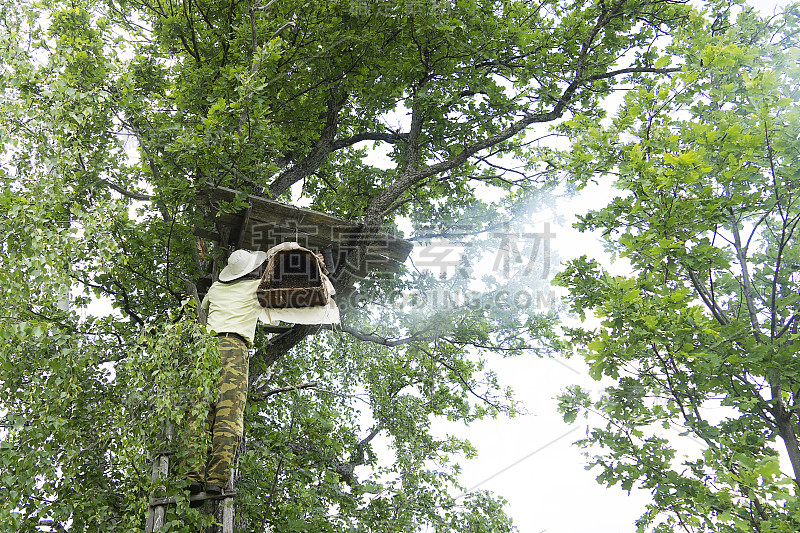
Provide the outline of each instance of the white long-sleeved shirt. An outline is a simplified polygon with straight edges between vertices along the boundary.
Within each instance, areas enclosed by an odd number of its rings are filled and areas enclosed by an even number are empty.
[[[207,328],[216,333],[236,333],[244,337],[250,346],[252,345],[258,320],[272,325],[281,322],[301,324],[334,324],[340,322],[339,309],[331,298],[326,306],[299,308],[262,308],[258,301],[256,293],[260,280],[245,279],[228,283],[216,282],[212,284],[202,302],[202,307],[207,315]],[[329,294],[334,294],[333,286],[327,277],[323,276],[323,281],[328,286]]]
[[[257,300],[256,291],[260,280],[246,279],[228,283],[216,282],[212,284],[202,302],[202,308],[207,312],[207,328],[216,333],[237,333],[247,340],[248,344],[252,345],[255,334],[256,325],[263,309]]]

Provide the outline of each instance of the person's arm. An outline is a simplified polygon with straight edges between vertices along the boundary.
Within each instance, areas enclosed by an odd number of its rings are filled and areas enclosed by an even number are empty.
[[[206,325],[210,301],[209,303],[209,296],[207,292],[198,309],[198,319],[202,325]]]

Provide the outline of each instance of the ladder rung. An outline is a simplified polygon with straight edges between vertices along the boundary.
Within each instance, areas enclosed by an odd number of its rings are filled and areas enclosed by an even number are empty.
[[[202,492],[189,496],[189,501],[214,500],[226,499],[236,496],[236,491],[229,491],[218,494]],[[178,503],[177,502],[177,497],[173,496],[172,497],[154,498],[150,500],[149,507],[155,507]]]
[[[165,450],[161,451],[157,451],[153,453],[153,457],[168,456],[175,455],[177,451],[173,450]]]

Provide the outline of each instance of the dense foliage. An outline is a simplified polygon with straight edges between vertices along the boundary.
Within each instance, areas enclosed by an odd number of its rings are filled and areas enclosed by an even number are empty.
[[[798,293],[800,201],[800,110],[799,15],[797,5],[770,19],[759,18],[750,8],[716,11],[711,33],[705,34],[698,19],[674,36],[671,46],[684,64],[681,75],[632,90],[609,127],[585,129],[580,118],[565,127],[575,133],[575,149],[564,159],[580,184],[612,173],[620,193],[608,206],[583,216],[579,228],[601,231],[613,251],[630,262],[630,273],[614,276],[591,257],[574,260],[559,277],[569,287],[574,311],[596,315],[599,325],[569,330],[568,334],[590,364],[593,376],[614,382],[598,399],[577,387],[560,400],[567,421],[591,412],[592,429],[583,442],[604,484],[650,489],[654,500],[638,528],[664,532],[797,531],[800,526],[798,420],[800,374],[798,370]]]

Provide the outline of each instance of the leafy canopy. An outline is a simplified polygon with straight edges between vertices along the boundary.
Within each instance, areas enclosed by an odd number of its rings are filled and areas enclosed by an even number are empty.
[[[798,7],[766,21],[746,7],[714,12],[710,33],[702,32],[703,18],[692,19],[684,32],[675,33],[671,49],[681,57],[682,73],[672,79],[643,85],[627,94],[624,104],[608,128],[586,129],[580,117],[563,125],[573,136],[577,148],[562,159],[580,184],[611,173],[621,193],[607,206],[581,217],[578,228],[601,231],[613,252],[630,261],[630,274],[612,276],[593,258],[584,257],[570,263],[558,279],[569,289],[574,312],[593,314],[600,324],[568,331],[570,339],[590,365],[594,378],[613,380],[598,399],[575,387],[561,398],[561,409],[568,422],[591,413],[592,429],[583,441],[603,484],[649,489],[654,501],[639,522],[639,531],[796,531],[799,525],[800,449],[798,445],[798,286],[800,205],[797,162],[800,155],[798,100]]]

